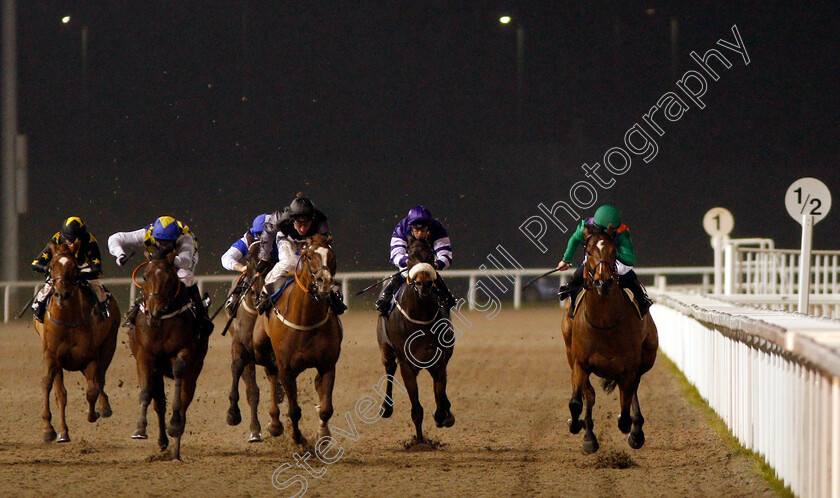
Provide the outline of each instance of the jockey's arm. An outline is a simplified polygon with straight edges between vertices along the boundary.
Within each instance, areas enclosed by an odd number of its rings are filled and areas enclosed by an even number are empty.
[[[127,254],[127,249],[134,247],[144,247],[146,228],[142,228],[137,230],[129,232],[118,232],[111,235],[108,239],[108,245],[109,253],[118,259]]]
[[[86,258],[87,267],[82,270],[81,275],[83,279],[90,280],[97,279],[102,277],[101,260],[101,253],[96,238],[91,234],[85,256]]]
[[[298,261],[298,248],[296,243],[285,236],[279,237],[277,242],[278,252],[278,261],[276,265],[281,269],[288,272],[293,271]]]
[[[195,260],[194,256],[196,252],[195,245],[195,239],[190,235],[182,235],[176,242],[176,248],[177,254],[174,259],[174,263],[175,267],[187,270],[191,270],[195,264]]]
[[[406,267],[407,255],[407,244],[406,240],[396,235],[396,230],[394,236],[392,234],[390,250],[390,261],[400,269]]]
[[[242,262],[247,251],[247,247],[243,238],[240,238],[222,255],[221,260],[222,266],[228,270],[241,272],[247,268]]]
[[[633,243],[630,236],[629,230],[625,230],[624,232],[620,233],[616,241],[616,259],[625,265],[631,267],[635,266],[635,251]]]
[[[445,236],[438,239],[433,242],[433,248],[436,254],[436,258],[435,265],[438,271],[449,267],[452,262],[452,252],[450,240],[448,236]]]
[[[583,234],[583,230],[586,222],[582,220],[569,240],[567,246],[566,250],[562,258],[563,262],[571,263],[574,259],[576,252],[583,242],[584,239]]]
[[[41,273],[47,273],[49,270],[49,263],[52,257],[52,250],[51,245],[49,242],[46,247],[42,250],[38,257],[31,263],[32,270]]]
[[[259,257],[261,261],[271,261],[273,249],[275,247],[279,226],[280,212],[276,212],[266,216],[264,226],[264,230],[260,236],[260,244]]]

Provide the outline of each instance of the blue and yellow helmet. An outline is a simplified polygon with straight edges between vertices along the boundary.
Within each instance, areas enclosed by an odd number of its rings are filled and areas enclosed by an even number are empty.
[[[163,216],[154,221],[151,231],[151,236],[158,241],[175,241],[181,236],[183,231],[180,223],[172,217],[168,216]]]
[[[264,225],[267,214],[261,214],[254,219],[250,232],[252,236],[256,237],[264,231]]]

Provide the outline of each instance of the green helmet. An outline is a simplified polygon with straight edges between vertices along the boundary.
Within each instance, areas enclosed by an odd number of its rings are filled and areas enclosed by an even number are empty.
[[[593,221],[597,225],[606,229],[611,224],[614,228],[618,228],[621,224],[621,216],[618,210],[614,205],[607,204],[598,208],[595,213]]]

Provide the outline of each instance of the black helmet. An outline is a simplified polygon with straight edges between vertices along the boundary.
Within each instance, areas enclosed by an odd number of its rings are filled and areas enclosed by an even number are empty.
[[[77,217],[70,217],[65,220],[60,232],[61,238],[66,241],[73,242],[83,235],[86,231],[85,225],[81,219]]]
[[[293,219],[304,218],[314,218],[315,208],[312,202],[307,197],[299,196],[290,203],[289,207],[288,216]]]

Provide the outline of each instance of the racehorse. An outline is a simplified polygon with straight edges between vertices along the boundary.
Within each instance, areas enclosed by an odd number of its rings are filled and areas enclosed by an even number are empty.
[[[280,410],[278,404],[283,402],[284,394],[282,386],[278,380],[278,369],[271,343],[262,322],[257,322],[258,312],[255,307],[255,301],[263,286],[262,277],[254,278],[258,261],[259,241],[255,241],[250,246],[246,257],[247,269],[233,286],[252,284],[241,292],[241,300],[231,327],[232,384],[230,394],[230,407],[227,413],[227,424],[238,425],[242,419],[238,405],[239,397],[239,379],[243,379],[245,383],[247,400],[251,410],[251,418],[249,442],[258,442],[262,440],[261,429],[257,413],[260,396],[260,391],[256,381],[255,365],[264,367],[269,384],[272,388],[270,399],[270,420],[269,431],[272,436],[277,437],[283,433],[283,426],[279,419]],[[226,313],[230,320],[231,308],[226,307]]]
[[[175,253],[171,252],[165,256],[147,254],[147,262],[143,263],[135,270],[134,275],[145,264],[143,288],[144,303],[140,307],[134,329],[129,334],[129,347],[136,361],[140,388],[140,414],[135,431],[131,437],[135,439],[147,439],[147,410],[152,399],[159,423],[159,435],[158,444],[162,452],[169,446],[168,434],[175,439],[173,458],[180,460],[180,444],[186,421],[186,412],[193,398],[197,379],[202,368],[208,345],[208,337],[201,334],[198,320],[173,264]],[[172,415],[168,428],[165,423],[166,403],[163,377],[174,378]]]
[[[112,360],[116,345],[120,314],[115,298],[109,295],[108,307],[110,312],[105,318],[95,312],[96,300],[94,293],[81,287],[80,270],[75,255],[81,243],[79,239],[73,243],[51,244],[50,275],[54,288],[48,304],[43,323],[34,320],[35,329],[41,337],[45,373],[41,382],[44,404],[42,414],[44,422],[43,442],[70,442],[65,416],[65,409],[67,402],[67,393],[63,380],[63,371],[81,371],[87,380],[86,396],[89,406],[87,420],[94,423],[99,417],[110,417],[112,412],[108,397],[104,390],[106,372]],[[58,435],[50,423],[52,418],[48,396],[54,383],[56,391],[56,400],[59,410],[59,430]],[[94,408],[98,399],[98,408]]]
[[[614,229],[610,226],[606,233],[593,232],[588,227],[584,229],[586,258],[585,263],[583,295],[573,320],[565,310],[561,326],[566,348],[567,359],[572,371],[572,396],[569,402],[571,418],[568,422],[571,433],[576,434],[584,427],[583,450],[588,454],[596,452],[600,446],[593,431],[592,410],[595,400],[595,392],[589,380],[590,373],[603,378],[602,386],[608,394],[619,387],[621,412],[618,418],[618,426],[622,433],[629,433],[628,442],[633,449],[640,449],[646,440],[642,428],[644,421],[640,408],[637,391],[642,375],[652,368],[656,358],[658,343],[657,329],[649,313],[640,319],[636,306],[619,286],[616,265],[616,249],[613,241]],[[579,417],[583,408],[582,396],[587,409],[582,423]],[[576,306],[573,301],[567,306]]]
[[[450,339],[445,335],[454,333],[451,326],[446,326],[449,315],[441,309],[432,287],[437,275],[434,265],[435,257],[434,250],[426,239],[415,239],[409,236],[407,260],[408,276],[406,283],[395,296],[395,308],[388,317],[380,317],[377,327],[377,336],[387,376],[386,396],[380,411],[386,419],[393,413],[392,380],[398,364],[411,402],[411,416],[416,429],[416,443],[425,443],[422,430],[423,411],[418,394],[417,376],[422,369],[428,370],[433,379],[435,399],[437,407],[434,416],[437,427],[452,427],[456,419],[450,410],[451,404],[446,394],[447,364],[453,353],[454,345],[454,334]]]
[[[305,248],[301,252],[294,271],[294,282],[287,286],[274,304],[268,316],[262,314],[259,320],[269,335],[279,369],[279,375],[288,403],[288,414],[292,427],[291,437],[295,443],[302,445],[307,443],[299,428],[301,410],[297,398],[297,378],[300,373],[314,367],[317,371],[314,384],[319,397],[318,409],[320,421],[319,438],[331,435],[327,424],[333,413],[332,395],[336,371],[336,364],[340,355],[343,332],[341,323],[329,304],[329,296],[336,270],[336,258],[330,246],[333,238],[316,235],[307,239]]]

